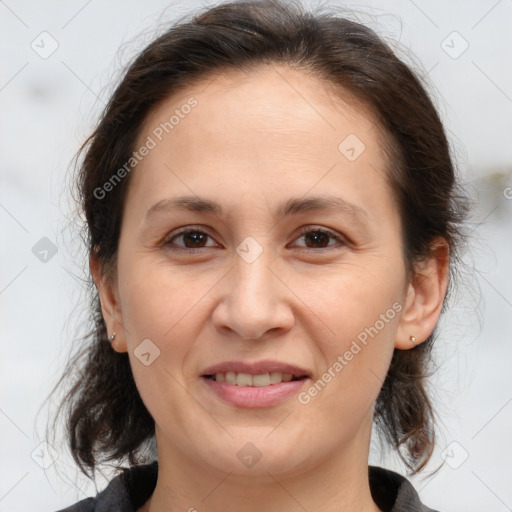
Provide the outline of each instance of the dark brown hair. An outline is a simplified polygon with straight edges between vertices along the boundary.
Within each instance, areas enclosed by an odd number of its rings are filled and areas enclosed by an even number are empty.
[[[332,12],[308,12],[299,4],[265,0],[224,3],[178,22],[141,51],[128,68],[105,108],[96,128],[77,153],[76,158],[86,153],[78,167],[77,183],[80,205],[85,216],[88,251],[95,251],[106,275],[115,270],[123,207],[130,178],[129,172],[108,194],[108,200],[99,199],[95,191],[105,183],[130,159],[141,128],[150,111],[171,94],[226,70],[249,70],[263,64],[285,64],[320,78],[341,96],[348,93],[368,107],[389,140],[390,165],[388,175],[402,218],[404,257],[408,271],[413,272],[414,264],[431,254],[431,241],[438,236],[444,237],[450,245],[452,284],[458,247],[463,239],[460,226],[465,214],[464,196],[460,194],[446,136],[436,109],[419,79],[370,28]],[[125,459],[131,464],[141,463],[154,437],[155,424],[140,398],[133,378],[127,354],[114,352],[109,344],[96,288],[90,278],[92,327],[81,343],[83,347],[74,354],[56,388],[70,380],[69,389],[60,406],[57,416],[64,410],[69,445],[75,461],[86,475],[100,463]],[[430,458],[434,445],[434,416],[425,381],[429,370],[430,352],[434,337],[434,332],[428,340],[409,350],[395,350],[389,370],[376,404],[375,419],[377,425],[413,472],[421,470]]]

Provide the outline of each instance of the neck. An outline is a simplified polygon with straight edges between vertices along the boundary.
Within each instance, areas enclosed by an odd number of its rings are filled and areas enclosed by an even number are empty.
[[[368,471],[368,448],[361,454],[361,443],[357,442],[329,456],[318,465],[306,471],[288,476],[263,469],[251,475],[243,475],[228,471],[223,473],[202,463],[184,456],[183,452],[165,440],[158,428],[156,436],[159,458],[158,480],[153,495],[138,512],[164,512],[185,511],[232,512],[242,510],[246,512],[258,512],[263,509],[267,512],[305,512],[337,512],[341,511],[380,512],[372,499],[369,486]],[[366,441],[365,446],[369,447],[369,432]]]

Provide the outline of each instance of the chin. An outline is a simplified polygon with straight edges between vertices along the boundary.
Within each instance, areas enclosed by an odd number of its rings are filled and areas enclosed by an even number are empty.
[[[319,463],[321,458],[309,446],[307,450],[299,445],[283,432],[281,436],[276,435],[274,439],[268,437],[270,430],[266,429],[264,435],[237,435],[227,441],[226,439],[220,440],[218,445],[204,454],[205,462],[223,473],[231,473],[230,478],[240,477],[246,484],[246,477],[258,478],[255,483],[275,482],[275,478],[284,479],[297,475],[314,467]],[[213,447],[215,443],[212,439],[210,446]]]

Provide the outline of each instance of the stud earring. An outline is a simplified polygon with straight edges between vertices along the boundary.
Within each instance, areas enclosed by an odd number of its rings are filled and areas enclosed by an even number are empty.
[[[412,343],[414,344],[416,340],[416,339],[415,337],[411,335],[409,339],[410,339],[411,343]]]
[[[109,337],[109,341],[112,345],[112,343],[116,336],[116,334],[117,333],[113,332],[112,336]]]

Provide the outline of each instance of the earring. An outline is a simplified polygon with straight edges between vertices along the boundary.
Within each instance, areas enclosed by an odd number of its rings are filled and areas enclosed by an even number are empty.
[[[112,343],[115,338],[116,334],[117,333],[113,332],[112,336],[109,337],[109,341],[112,345]]]
[[[411,343],[412,343],[414,344],[416,340],[416,339],[415,337],[411,335],[409,339],[410,339]]]

